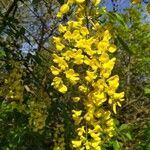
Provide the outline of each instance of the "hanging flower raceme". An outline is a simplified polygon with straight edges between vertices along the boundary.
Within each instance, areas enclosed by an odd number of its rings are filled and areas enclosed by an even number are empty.
[[[58,28],[59,33],[60,33],[57,37],[53,37],[53,42],[55,46],[55,50],[53,55],[52,65],[50,66],[50,70],[53,76],[53,80],[51,84],[58,92],[64,94],[64,98],[71,97],[70,101],[75,103],[76,107],[72,111],[72,118],[74,122],[76,137],[72,142],[72,148],[76,149],[85,150],[101,150],[101,145],[110,140],[114,133],[114,122],[111,116],[112,111],[107,109],[106,104],[111,106],[114,113],[118,113],[117,112],[116,106],[121,106],[120,102],[124,100],[124,92],[117,93],[117,89],[119,85],[119,77],[116,75],[110,76],[115,64],[116,58],[111,56],[116,50],[116,46],[112,43],[110,31],[107,29],[102,27],[97,21],[92,19],[92,16],[90,16],[90,7],[94,9],[100,2],[100,0],[93,0],[89,1],[81,0],[68,0],[60,9],[60,10],[56,16],[60,17],[69,12],[69,7],[70,9],[73,4],[74,8],[74,15],[72,20],[70,20],[65,24],[60,24]],[[80,106],[82,103],[82,111]],[[74,92],[76,94],[74,97]],[[75,89],[76,91],[72,90]]]

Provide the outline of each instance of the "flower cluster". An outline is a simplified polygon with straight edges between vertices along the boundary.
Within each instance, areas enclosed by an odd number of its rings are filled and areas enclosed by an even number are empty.
[[[50,107],[50,103],[49,98],[47,94],[41,86],[37,92],[38,97],[30,99],[29,100],[27,104],[27,112],[29,116],[28,121],[29,119],[29,126],[34,130],[32,131],[41,133],[45,130],[43,130],[46,124],[46,120],[48,115],[48,110],[47,112],[49,105]],[[43,98],[44,96],[44,100]]]
[[[55,127],[54,138],[53,143],[54,141],[54,146],[53,150],[65,150],[65,146],[64,135],[64,125],[62,124],[57,124],[56,129]]]
[[[17,62],[11,61],[12,66],[12,70],[11,70],[10,74],[6,80],[5,78],[5,86],[9,87],[6,89],[7,90],[2,92],[5,93],[6,99],[12,101],[14,101],[21,104],[23,101],[23,95],[24,89],[22,77],[22,72],[23,74],[21,67],[22,64],[19,62]]]
[[[38,102],[40,101],[36,102],[35,100],[30,100],[28,104],[30,117],[29,118],[29,125],[33,130],[35,132],[39,131],[39,133],[40,133],[44,132],[42,130],[45,126],[45,122],[47,118],[47,104],[46,106],[45,102]]]
[[[111,76],[111,72],[114,67],[116,59],[115,57],[111,57],[116,50],[116,46],[113,44],[112,40],[111,35],[108,29],[103,27],[96,21],[92,19],[92,16],[90,16],[90,10],[86,9],[89,7],[94,7],[99,4],[100,0],[93,0],[89,1],[81,0],[68,0],[66,4],[63,5],[57,15],[59,17],[61,17],[69,11],[70,7],[74,4],[76,4],[74,16],[72,20],[70,20],[65,24],[60,24],[58,30],[60,35],[52,38],[56,49],[53,55],[53,63],[50,67],[50,70],[53,75],[53,80],[51,84],[53,87],[61,93],[70,96],[76,107],[72,111],[72,117],[74,121],[75,125],[76,133],[76,139],[72,141],[72,147],[75,149],[85,150],[83,149],[92,150],[100,150],[103,143],[107,141],[113,136],[114,128],[114,122],[111,116],[111,111],[107,107],[109,104],[112,108],[114,113],[116,113],[116,106],[122,106],[120,102],[124,100],[124,92],[118,93],[117,91],[119,84],[119,77],[116,75]],[[81,105],[83,106],[81,110]]]

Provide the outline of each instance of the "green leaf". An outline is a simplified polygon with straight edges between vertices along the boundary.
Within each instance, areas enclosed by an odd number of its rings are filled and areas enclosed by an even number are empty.
[[[143,58],[136,59],[139,61],[142,62],[150,62],[150,58],[148,57],[145,57]]]
[[[115,150],[119,150],[119,144],[117,140],[115,141],[113,141],[113,149]]]
[[[121,37],[117,34],[117,39],[119,42],[126,50],[131,56],[133,53],[131,50]]]
[[[5,51],[1,49],[0,50],[0,57],[6,56]]]
[[[129,129],[129,125],[127,124],[122,124],[119,128],[120,131],[127,130]]]
[[[128,132],[125,134],[128,139],[131,140],[132,140],[132,137],[130,132]]]
[[[113,22],[116,22],[117,21],[123,26],[125,30],[128,30],[128,27],[126,23],[125,22],[123,17],[117,13],[113,12],[107,14],[109,15],[109,16]]]
[[[144,91],[145,94],[150,94],[150,88],[145,88]]]
[[[64,4],[64,0],[57,0],[62,6]]]

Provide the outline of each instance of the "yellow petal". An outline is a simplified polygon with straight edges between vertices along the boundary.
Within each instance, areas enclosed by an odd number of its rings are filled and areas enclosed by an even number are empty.
[[[79,148],[81,146],[82,142],[80,141],[72,141],[73,147],[75,148]]]
[[[111,45],[108,50],[110,53],[114,53],[117,49],[115,45]]]
[[[75,0],[77,4],[78,3],[82,3],[86,0]]]
[[[97,142],[92,142],[91,144],[93,148],[99,147],[98,146],[100,142],[99,141]]]
[[[59,18],[61,18],[63,14],[60,12],[58,12],[56,16]]]
[[[74,97],[72,98],[74,102],[79,102],[80,101],[80,97]]]
[[[117,102],[117,104],[120,108],[121,106],[120,102]]]
[[[58,30],[60,33],[64,33],[66,30],[66,26],[63,26],[61,23],[58,28]]]
[[[63,86],[60,86],[58,90],[59,90],[59,92],[63,93],[63,94],[67,92],[67,87],[65,85],[61,85]]]
[[[113,106],[113,111],[116,115],[117,112],[116,111],[116,103],[114,103]]]
[[[80,30],[80,31],[83,36],[87,36],[85,35],[89,34],[89,32],[87,28],[86,27],[82,27]]]
[[[69,7],[68,4],[63,4],[60,9],[60,12],[63,14],[67,13],[69,11]]]
[[[101,1],[102,0],[92,0],[92,2],[95,6],[99,4]]]
[[[53,75],[58,75],[59,74],[61,70],[53,66],[50,67],[50,68]]]

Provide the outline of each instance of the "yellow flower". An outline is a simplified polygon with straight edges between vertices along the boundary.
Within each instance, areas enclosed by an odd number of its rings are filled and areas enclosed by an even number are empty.
[[[95,150],[101,150],[101,148],[102,147],[99,146],[95,147]]]
[[[95,113],[96,118],[100,118],[102,114],[100,113],[102,112],[98,111]]]
[[[109,96],[113,95],[118,87],[119,85],[119,79],[118,75],[113,75],[115,76],[110,77],[107,81],[109,85],[107,88],[107,92]]]
[[[54,57],[53,61],[58,64],[58,65],[62,70],[66,70],[67,67],[68,69],[68,64],[66,62],[63,57],[59,57],[57,54],[53,54],[53,59]]]
[[[93,30],[98,31],[102,29],[102,27],[97,21],[94,25],[93,23],[93,28],[91,29],[95,29]]]
[[[115,87],[111,86],[110,85],[107,89],[107,92],[109,96],[111,96],[115,93],[116,89]]]
[[[58,12],[56,16],[59,18],[61,18],[63,14],[60,12]]]
[[[84,55],[82,55],[82,50],[80,49],[78,50],[77,50],[74,56],[74,63],[79,65],[80,64],[84,63],[83,62]]]
[[[119,105],[117,106],[121,107],[120,101],[121,101],[125,100],[121,98],[121,99],[114,100],[116,99],[113,98],[109,98],[109,99],[108,103],[112,105],[113,109],[113,111],[116,115],[116,106]]]
[[[105,52],[103,52],[99,58],[99,61],[103,63],[105,63],[109,61],[109,55]]]
[[[93,117],[94,113],[94,110],[90,109],[92,110],[90,110],[84,115],[84,119],[87,121],[90,121],[94,119],[94,115]]]
[[[91,142],[91,146],[97,150],[98,144],[99,146],[100,142]]]
[[[65,70],[66,78],[68,78],[72,84],[76,84],[77,82],[80,78],[78,76],[80,75],[77,73],[75,73],[73,69],[70,69],[66,71]]]
[[[62,85],[62,79],[60,77],[56,77],[52,80],[54,81],[50,84],[53,86],[57,88],[58,88],[61,83]]]
[[[65,31],[67,30],[65,25],[64,27],[61,23],[58,28],[58,31],[61,33],[67,32]]]
[[[121,105],[121,101],[123,101],[124,96],[124,92],[116,93],[116,91],[119,85],[119,76],[114,76],[110,77],[113,68],[115,64],[116,58],[109,57],[110,53],[114,53],[117,49],[115,45],[111,43],[111,34],[109,30],[110,26],[104,27],[97,22],[92,19],[92,16],[87,16],[90,22],[90,25],[87,29],[85,22],[86,22],[85,13],[85,6],[86,0],[67,0],[67,3],[62,5],[59,12],[56,16],[62,17],[66,13],[67,13],[72,5],[76,5],[73,14],[73,19],[69,21],[64,25],[60,24],[58,28],[59,33],[63,33],[59,36],[53,38],[55,46],[58,51],[52,55],[54,65],[50,67],[51,71],[54,76],[53,82],[50,84],[59,92],[65,94],[68,89],[64,83],[70,84],[68,85],[75,90],[78,88],[78,91],[73,91],[72,92],[72,97],[70,99],[77,104],[73,108],[79,110],[72,110],[72,118],[74,122],[75,127],[75,131],[77,134],[77,139],[72,141],[72,148],[82,150],[86,149],[89,150],[101,150],[101,146],[105,142],[103,138],[103,131],[106,136],[107,142],[113,135],[114,127],[113,121],[111,118],[111,111],[106,111],[102,106],[107,102],[112,108],[114,113],[116,113],[116,107]],[[89,0],[92,6],[97,6],[102,0]],[[98,15],[98,7],[92,12]],[[61,75],[62,73],[62,78],[55,75]],[[71,90],[69,90],[68,94],[71,94]],[[61,147],[57,143],[57,147]],[[82,105],[80,108],[80,102]]]
[[[90,38],[86,40],[89,46],[90,48],[92,44],[95,44],[96,40],[95,38],[91,37]]]
[[[91,48],[88,44],[86,40],[85,44],[87,44],[83,47],[85,48],[84,52],[88,54],[88,55],[92,57],[96,52],[93,50]]]
[[[74,120],[76,125],[77,125],[81,122],[82,118],[81,116],[82,112],[80,109],[80,111],[72,110],[72,114],[73,112],[72,116],[73,120]]]
[[[61,71],[61,70],[53,66],[51,66],[50,69],[53,75],[58,75]]]
[[[92,2],[95,6],[99,4],[101,1],[102,0],[92,0]]]
[[[61,84],[58,89],[59,92],[63,93],[63,94],[67,92],[67,87],[63,84]]]
[[[117,104],[120,108],[121,107],[121,103],[118,101],[117,100]],[[125,100],[123,99],[119,100],[121,101]]]
[[[62,38],[53,36],[53,41],[54,43],[58,43],[62,40],[60,39]]]
[[[105,32],[104,30],[103,41],[109,42],[108,41],[111,39],[111,35],[109,31],[107,29]]]
[[[83,125],[82,127],[77,129],[78,135],[81,136],[85,133],[85,128],[84,130],[85,127]]]
[[[106,63],[103,64],[103,68],[105,69],[109,69],[111,71],[113,69],[116,59],[117,58],[113,58],[111,59]]]
[[[79,4],[84,2],[86,0],[75,0],[77,4],[78,2]]]
[[[56,77],[52,80],[54,81],[50,84],[53,86],[55,86],[53,87],[59,91],[59,92],[63,93],[63,94],[67,92],[67,88],[63,83],[62,79],[60,77]]]
[[[88,89],[85,85],[80,85],[78,88],[78,90],[84,93],[86,93]]]
[[[72,34],[72,39],[76,41],[77,41],[83,37],[81,36],[79,30],[74,30]]]
[[[92,80],[96,79],[97,75],[94,73],[96,72],[86,71],[87,74],[85,78],[88,82],[94,81]]]
[[[85,48],[86,44],[87,44],[85,39],[80,39],[79,42],[78,40],[75,46],[75,47],[80,48]]]
[[[65,47],[61,42],[61,38],[57,37],[53,37],[53,40],[56,45],[56,49],[59,51],[60,51]]]
[[[116,85],[117,84],[116,88],[117,86],[118,88],[119,82],[119,76],[117,75],[115,75],[113,76],[108,79],[107,80],[107,81],[110,86],[115,84]]]
[[[80,32],[83,36],[85,36],[89,34],[89,32],[87,28],[85,27],[81,27]]]
[[[111,98],[109,98],[108,103],[111,104],[113,103],[113,99]]]
[[[63,4],[60,9],[60,12],[63,14],[67,13],[69,10],[69,5],[67,4]]]
[[[70,29],[79,29],[81,27],[82,23],[82,21],[68,21],[68,23],[67,23]]]
[[[113,106],[113,111],[116,115],[117,112],[116,111],[116,105],[118,104],[114,103]]]
[[[91,60],[86,56],[84,56],[84,62],[86,65],[90,65]]]
[[[73,101],[75,102],[79,102],[80,101],[80,97],[72,97]]]
[[[65,60],[69,61],[70,59],[75,57],[76,55],[76,49],[70,49],[72,50],[68,50],[61,55],[64,56]]]
[[[107,79],[111,74],[111,70],[108,70],[107,68],[107,70],[103,68],[100,73],[103,78]]]
[[[90,150],[90,145],[91,143],[87,141],[86,142],[85,144],[86,150]]]
[[[97,53],[100,54],[103,52],[107,51],[109,46],[109,42],[107,41],[102,40],[102,42],[101,40],[98,44],[98,48],[97,46],[98,50]]]
[[[121,107],[120,101],[124,101],[123,97],[124,99],[124,92],[118,93],[116,93],[114,92],[109,99],[108,103],[112,105],[114,113],[116,114],[116,106],[119,105],[117,106]]]
[[[65,39],[70,40],[72,37],[72,35],[70,31],[67,31],[63,36]]]
[[[108,120],[107,119],[106,125],[109,126],[113,126],[114,124],[114,122],[112,118]]]
[[[93,102],[94,102],[96,106],[100,106],[102,104],[107,100],[106,97],[105,93],[103,92],[104,93],[99,93],[98,91],[94,93],[93,94]]]
[[[122,93],[114,93],[113,96],[114,99],[122,99],[124,96],[124,92],[120,92]]]
[[[56,43],[56,48],[59,52],[60,51],[64,48],[66,47],[61,43]]]
[[[108,50],[110,53],[114,53],[117,49],[115,45],[112,44],[112,46],[111,44]]]
[[[90,64],[89,64],[91,67],[93,71],[96,71],[99,67],[100,69],[101,64],[100,63],[96,58],[92,58],[90,61]]]
[[[82,142],[83,141],[72,141],[73,147],[75,148],[79,148],[81,146]]]
[[[100,132],[101,128],[99,124],[97,124],[94,126],[94,130],[92,131],[96,132]]]
[[[76,111],[78,110],[72,110],[73,116],[72,114],[73,118],[75,118],[80,117],[82,113],[82,110]]]
[[[100,133],[94,133],[94,131],[90,133],[90,134],[93,139],[98,139],[96,138],[100,139],[99,138]]]
[[[100,92],[103,92],[104,88],[108,86],[107,85],[105,81],[106,80],[100,79],[96,81],[97,82],[92,83],[92,86]]]
[[[113,134],[114,128],[115,127],[111,126],[106,128],[105,129],[105,133],[111,138],[112,137],[114,133]]]

